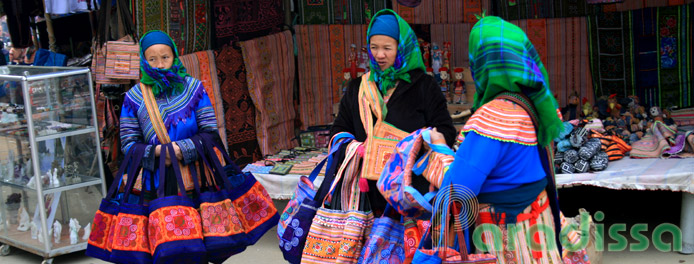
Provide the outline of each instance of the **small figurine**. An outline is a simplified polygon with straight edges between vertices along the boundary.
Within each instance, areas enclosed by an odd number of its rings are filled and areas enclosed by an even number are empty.
[[[355,44],[351,44],[350,47],[350,53],[348,57],[349,67],[351,75],[352,76],[356,76],[356,71],[358,63],[358,57],[357,53],[356,46]]]
[[[442,66],[447,68],[451,68],[450,65],[450,59],[452,55],[450,50],[451,42],[444,42],[443,45],[443,54],[442,59],[443,61]]]
[[[459,104],[463,103],[467,103],[467,99],[466,92],[465,83],[463,79],[463,68],[457,67],[454,70],[454,80],[455,78],[454,87],[454,94],[455,96],[454,103]]]
[[[84,228],[84,233],[82,237],[83,242],[84,241],[87,241],[89,238],[91,231],[91,223],[88,223]]]
[[[423,60],[425,67],[431,67],[430,62],[431,64],[430,57],[430,45],[428,42],[424,41],[423,41],[421,45],[422,48]]]
[[[434,77],[433,69],[429,67],[427,67],[426,70],[426,74],[430,76]]]
[[[36,189],[36,181],[35,176],[32,176],[26,186],[32,189]]]
[[[53,225],[53,231],[54,243],[58,244],[60,243],[62,228],[62,226],[58,220],[56,220]]]
[[[444,95],[446,98],[448,102],[452,102],[449,94],[449,79],[448,68],[444,67],[439,68],[439,74],[441,79],[440,82],[440,87],[441,91]]]
[[[50,177],[50,187],[59,187],[60,185],[60,183],[58,179],[58,169],[56,168],[54,168],[53,173],[49,173]]]
[[[38,239],[38,233],[39,229],[35,222],[33,220],[31,223],[30,233],[31,231],[31,238],[35,240]]]
[[[23,206],[18,210],[20,210],[19,217],[19,225],[17,228],[18,231],[20,231],[24,232],[30,229],[30,219],[28,213],[24,207]]]
[[[342,98],[348,89],[349,83],[352,79],[351,70],[350,68],[345,68],[343,71],[344,80],[343,81],[341,85],[341,91],[340,98]]]
[[[621,104],[617,103],[617,97],[616,99],[617,94],[613,94],[609,96],[608,100],[608,104],[607,113],[615,120],[620,118],[620,112],[622,107]]]
[[[72,244],[76,244],[78,241],[78,234],[79,230],[81,227],[79,224],[78,220],[74,218],[71,218],[70,221],[69,225],[70,229],[70,243]]]
[[[434,71],[434,73],[440,72],[440,68],[442,67],[442,51],[441,51],[436,43],[432,43],[432,68]]]

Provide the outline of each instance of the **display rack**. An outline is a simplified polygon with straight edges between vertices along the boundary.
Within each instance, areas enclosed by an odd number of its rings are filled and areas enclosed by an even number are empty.
[[[105,191],[105,184],[91,74],[88,68],[15,66],[1,66],[0,71],[0,150],[0,244],[0,255],[8,255],[12,246],[42,256],[45,263],[52,263],[53,257],[86,249],[86,226],[91,220]],[[58,236],[54,234],[57,230],[61,231]]]

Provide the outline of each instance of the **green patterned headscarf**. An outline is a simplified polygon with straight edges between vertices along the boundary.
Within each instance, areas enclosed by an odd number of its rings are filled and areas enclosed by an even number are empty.
[[[415,69],[420,69],[425,72],[425,68],[416,35],[408,23],[392,10],[388,9],[383,9],[375,14],[370,23],[367,35],[369,37],[374,22],[378,16],[386,14],[392,14],[397,18],[399,30],[399,35],[397,53],[394,65],[385,70],[381,70],[371,52],[369,47],[368,52],[370,60],[371,74],[369,80],[377,83],[380,91],[384,94],[390,89],[395,87],[396,81],[401,80],[407,82],[411,82],[410,76],[408,72]],[[366,43],[370,46],[370,38]]]
[[[477,22],[472,28],[469,40],[469,55],[471,72],[476,85],[476,90],[473,107],[477,109],[493,99],[500,93],[505,91],[523,93],[531,100],[535,107],[539,118],[538,141],[542,146],[547,146],[558,135],[562,128],[558,105],[550,90],[548,75],[534,47],[525,34],[520,28],[496,16],[486,16]]]
[[[183,91],[186,76],[190,76],[181,62],[178,55],[178,51],[174,42],[166,33],[158,30],[153,30],[146,33],[140,40],[140,63],[141,77],[140,82],[152,87],[152,93],[156,96],[163,92],[172,93],[177,93]],[[145,58],[145,51],[154,44],[163,44],[168,45],[172,49],[174,56],[174,61],[172,65],[169,69],[159,69],[151,66]]]

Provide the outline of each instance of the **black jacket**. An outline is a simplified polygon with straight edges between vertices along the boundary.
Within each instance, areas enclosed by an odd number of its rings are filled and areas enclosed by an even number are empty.
[[[448,145],[452,146],[457,135],[447,108],[446,100],[434,78],[419,70],[410,70],[411,83],[400,81],[386,106],[388,110],[385,121],[404,131],[411,133],[418,129],[426,127],[436,127],[444,136]],[[361,78],[351,80],[345,94],[341,100],[338,115],[332,126],[331,135],[341,132],[348,132],[354,135],[356,140],[362,142],[366,140],[366,133],[360,118],[359,111],[358,94]],[[374,124],[376,119],[374,115]]]
[[[448,145],[451,147],[457,135],[447,108],[446,99],[433,78],[420,70],[410,70],[411,83],[400,81],[386,106],[388,110],[385,121],[404,131],[411,133],[418,129],[426,127],[436,127],[444,136]],[[359,111],[358,94],[361,78],[351,81],[347,90],[340,103],[339,112],[331,131],[331,135],[341,132],[348,132],[354,135],[356,140],[362,142],[366,141],[366,133],[360,118]],[[381,216],[387,202],[377,189],[376,181],[368,180],[369,190],[367,196],[371,208],[375,216]],[[412,186],[423,193],[428,192],[429,182],[421,176],[413,175]],[[374,115],[374,123],[376,118]]]

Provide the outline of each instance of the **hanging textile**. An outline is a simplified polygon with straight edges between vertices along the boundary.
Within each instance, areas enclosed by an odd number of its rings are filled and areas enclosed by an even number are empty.
[[[577,92],[580,99],[587,98],[594,105],[594,95],[590,63],[588,40],[588,34],[585,17],[572,17],[570,18],[555,18],[546,20],[547,31],[546,36],[546,61],[542,59],[549,75],[550,85],[553,94],[557,95],[557,99],[560,106],[568,105],[569,94]]]
[[[489,9],[489,5],[488,1],[480,0],[463,0],[463,16],[462,18],[464,23],[468,23],[475,24],[478,20],[476,15],[482,14],[482,12]],[[455,20],[450,17],[448,21],[450,23]]]
[[[203,0],[181,0],[177,1],[157,0],[134,0],[133,6],[135,19],[137,23],[137,29],[140,36],[151,30],[160,30],[169,34],[174,41],[181,55],[209,49],[210,30],[209,1]]]
[[[629,94],[634,94],[639,97],[641,105],[648,106],[659,105],[658,74],[658,61],[660,58],[658,50],[657,16],[657,8],[644,8],[632,12],[633,27],[632,28],[634,44],[633,57],[634,55],[634,70],[635,82],[633,91]]]
[[[634,0],[624,1],[620,3],[611,4],[606,6],[614,6],[613,10],[618,12],[634,10],[653,7],[676,6],[685,4],[694,3],[694,0]]]
[[[332,77],[331,75],[332,82],[330,86],[332,101],[329,103],[334,104],[339,103],[344,77],[343,70],[347,65],[347,55],[344,51],[347,45],[344,40],[344,26],[340,25],[329,25],[329,31],[330,55],[331,53],[330,59],[331,63],[330,66]],[[331,115],[331,122],[332,120],[332,108],[328,108]],[[306,127],[305,122],[303,127]]]
[[[473,24],[467,23],[460,23],[458,24],[435,24],[431,25],[431,43],[436,43],[442,50],[444,42],[451,42],[451,50],[452,54],[450,63],[451,69],[455,67],[469,67],[469,56],[468,52],[469,36]]]
[[[220,138],[225,139],[227,138],[226,133],[225,122],[222,99],[220,89],[217,73],[214,52],[210,50],[180,56],[179,59],[186,69],[188,74],[202,82],[210,100],[215,113]],[[223,140],[225,147],[228,147],[226,140]]]
[[[690,97],[692,85],[692,68],[687,66],[691,64],[691,44],[692,40],[691,27],[692,27],[691,12],[693,5],[684,5],[680,6],[659,8],[657,14],[658,15],[657,22],[659,61],[659,82],[660,92],[658,105],[662,107],[675,106],[684,106],[691,104]]]
[[[284,21],[284,13],[281,6],[281,1],[271,0],[214,0],[213,2],[215,35],[218,47],[228,44],[232,41],[242,41],[266,35],[277,30]]]
[[[590,43],[590,48],[591,68],[595,93],[596,97],[616,93],[620,97],[626,97],[632,90],[634,80],[632,54],[633,47],[631,37],[631,12],[615,12],[613,13],[600,13],[594,16],[588,17],[588,27]]]
[[[30,24],[30,17],[33,16],[42,15],[43,13],[39,7],[41,6],[40,2],[35,2],[38,0],[2,0],[3,8],[7,17],[7,24],[11,38],[12,46],[16,48],[26,48],[34,45],[32,39]]]
[[[220,87],[223,104],[226,139],[230,156],[238,166],[243,166],[261,159],[262,156],[256,135],[256,131],[255,108],[249,94],[246,81],[246,72],[240,47],[236,45],[227,44],[215,51],[215,63],[219,80]]]
[[[414,8],[405,6],[397,2],[397,0],[392,0],[392,7],[394,11],[410,24],[433,24],[434,22],[433,1],[422,1],[418,6]]]
[[[295,113],[292,98],[295,72],[293,38],[289,31],[282,32],[264,37],[242,42],[240,44],[247,71],[247,77],[248,89],[256,109],[256,130],[262,153],[267,154],[273,154],[282,149],[288,149],[296,146],[296,142],[292,140],[294,136],[294,125]]]
[[[330,24],[335,22],[333,11],[332,13],[333,1],[343,2],[339,0],[299,0],[300,20],[300,24]]]
[[[502,0],[498,1],[493,1],[495,4],[494,13],[506,20],[530,19],[537,18],[549,18],[554,16],[555,5],[562,1],[546,0]]]
[[[556,1],[554,4],[554,18],[575,17],[581,17],[594,14],[596,10],[600,10],[597,7],[588,5],[585,0],[564,0],[560,1]]]
[[[299,48],[298,55],[299,90],[299,107],[300,119],[302,122],[302,130],[308,129],[308,126],[321,125],[326,125],[333,121],[332,113],[333,95],[333,73],[336,72],[331,65],[331,54],[333,54],[330,28],[335,27],[343,27],[339,25],[334,26],[322,25],[299,25],[295,27],[296,31],[296,40]],[[337,73],[342,74],[342,69],[338,69]],[[342,54],[342,49],[337,52]],[[339,66],[339,61],[334,62]]]

